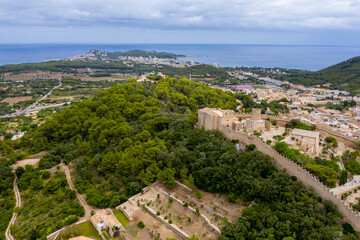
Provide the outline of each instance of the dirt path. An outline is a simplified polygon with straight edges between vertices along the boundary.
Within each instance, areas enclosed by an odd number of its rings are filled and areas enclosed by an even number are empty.
[[[23,167],[25,168],[26,165],[30,165],[35,166],[40,160],[40,158],[34,158],[32,159],[26,159],[17,161],[16,163],[12,165],[12,168]]]
[[[68,166],[63,163],[60,164],[60,165],[64,172],[65,173],[68,184],[71,190],[74,190],[76,193],[77,198],[81,206],[82,205],[84,207],[85,213],[83,217],[79,218],[79,220],[73,224],[71,225],[76,225],[86,221],[91,217],[91,211],[93,210],[97,210],[99,209],[88,205],[83,197],[79,194],[74,186],[74,185],[71,178],[71,174],[69,169]],[[60,233],[62,231],[68,227],[69,226],[66,226],[54,232],[47,236],[47,239],[56,239]]]
[[[91,215],[90,212],[93,210],[97,210],[97,208],[88,205],[83,197],[79,194],[74,186],[72,181],[70,172],[69,167],[62,163],[60,164],[65,173],[70,189],[75,191],[80,204],[84,207],[85,213],[85,215],[78,220],[81,221],[87,219],[92,216]]]
[[[5,234],[7,240],[15,240],[15,238],[11,235],[10,230],[11,225],[14,224],[14,223],[16,219],[18,214],[14,212],[7,228]],[[21,207],[22,203],[21,202],[21,197],[20,193],[18,189],[17,183],[16,182],[17,178],[15,175],[14,184],[14,189],[16,201],[16,206],[14,207]]]

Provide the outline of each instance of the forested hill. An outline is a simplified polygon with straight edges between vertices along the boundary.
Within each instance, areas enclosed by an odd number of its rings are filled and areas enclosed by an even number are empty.
[[[295,83],[299,83],[307,86],[314,85],[330,83],[332,87],[341,90],[346,90],[355,93],[360,93],[360,56],[358,56],[347,60],[324,69],[315,72],[298,70],[290,70],[290,75],[285,77],[288,81]]]
[[[106,52],[106,55],[109,57],[128,56],[135,57],[149,57],[166,58],[170,58],[185,57],[185,55],[181,55],[172,53],[152,51],[136,50],[128,50],[130,51],[122,52],[117,51],[115,52]],[[94,50],[90,52],[96,52],[96,50]]]
[[[137,83],[134,79],[99,93],[94,99],[79,102],[54,115],[42,125],[17,141],[3,140],[0,145],[0,153],[12,161],[18,159],[19,154],[26,154],[47,151],[39,163],[39,168],[45,170],[57,165],[62,161],[73,169],[75,186],[80,193],[86,195],[87,203],[100,208],[115,207],[157,180],[162,181],[167,187],[173,187],[175,177],[190,187],[196,186],[202,190],[225,195],[232,201],[248,207],[239,214],[239,219],[231,224],[224,220],[221,240],[240,239],[356,239],[357,232],[343,230],[341,216],[330,201],[324,201],[295,178],[277,169],[272,165],[270,157],[256,151],[235,151],[235,142],[225,138],[217,131],[207,131],[193,127],[197,119],[197,110],[203,107],[219,107],[225,109],[233,109],[237,108],[236,95],[184,79],[168,78],[153,82]],[[51,220],[44,224],[48,211],[44,204],[37,208],[25,204],[19,211],[19,219],[26,219],[32,224],[18,224],[15,233],[18,239],[41,239],[51,232],[70,222],[61,219],[77,220],[73,213],[79,214],[78,206],[67,205],[56,225],[57,214],[52,214]],[[30,190],[35,188],[38,193],[35,202],[45,195],[49,198],[58,199],[59,185],[48,185],[62,180],[62,176],[56,176],[54,181],[46,183],[38,176],[43,171],[26,168],[18,176],[18,182],[30,187],[26,195],[29,203],[33,194]],[[57,210],[65,207],[57,202],[53,202],[51,207]]]

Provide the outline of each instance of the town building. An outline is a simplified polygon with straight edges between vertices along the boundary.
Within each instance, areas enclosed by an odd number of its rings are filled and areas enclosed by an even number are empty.
[[[111,209],[102,209],[94,214],[90,219],[91,222],[100,234],[103,230],[108,230],[111,237],[115,237],[119,236],[121,228],[122,230],[123,228],[121,224],[118,220],[113,213]]]

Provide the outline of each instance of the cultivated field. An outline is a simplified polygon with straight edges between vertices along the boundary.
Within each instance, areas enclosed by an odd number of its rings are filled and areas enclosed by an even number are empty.
[[[8,97],[2,100],[1,102],[5,102],[9,103],[10,106],[19,102],[31,100],[32,98],[32,96],[23,96],[21,97]]]
[[[4,81],[19,81],[35,79],[60,79],[63,77],[71,77],[74,75],[72,74],[62,73],[58,72],[38,71],[33,71],[35,72],[21,73],[17,74],[13,73],[5,73],[4,76]]]

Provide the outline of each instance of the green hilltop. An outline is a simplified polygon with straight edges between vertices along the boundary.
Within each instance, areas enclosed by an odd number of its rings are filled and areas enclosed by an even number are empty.
[[[339,63],[318,71],[312,72],[313,71],[293,70],[289,70],[290,74],[283,78],[293,83],[297,83],[302,84],[307,86],[316,85],[321,85],[329,83],[332,85],[330,86],[340,90],[346,90],[355,93],[360,93],[360,56],[358,56]]]
[[[48,170],[62,162],[73,167],[75,186],[79,193],[85,195],[87,204],[100,208],[115,207],[124,202],[130,197],[140,192],[142,188],[160,179],[167,187],[174,187],[176,178],[190,187],[195,186],[204,191],[227,196],[231,202],[238,203],[246,207],[235,222],[229,223],[225,217],[220,240],[245,239],[356,239],[356,233],[350,234],[340,228],[341,216],[332,202],[323,200],[311,189],[307,189],[304,184],[286,173],[275,168],[269,156],[257,151],[235,151],[235,142],[227,139],[217,131],[207,131],[193,127],[197,119],[197,110],[207,106],[228,109],[237,109],[236,99],[240,96],[185,79],[167,78],[152,82],[137,83],[135,78],[101,92],[92,99],[78,102],[59,113],[53,115],[43,124],[16,141],[6,140],[0,142],[0,152],[4,157],[2,161],[1,198],[6,197],[9,205],[13,204],[11,186],[13,178],[9,166],[26,155],[46,151],[37,168],[27,167],[16,171],[20,191],[24,199],[24,206],[19,211],[18,219],[12,228],[12,232],[16,239],[43,239],[50,233],[76,221],[84,214],[82,207],[75,201],[76,195],[67,186],[64,174],[60,172],[51,175]],[[11,215],[7,214],[7,220],[0,231],[4,231]],[[0,204],[0,209],[4,211],[8,208]]]
[[[152,51],[136,50],[128,50],[130,51],[120,52],[119,51],[113,52],[107,52],[107,56],[112,57],[124,56],[141,57],[149,57],[166,58],[170,58],[185,57],[185,55],[180,55],[172,53],[163,52],[159,52],[151,50]]]

